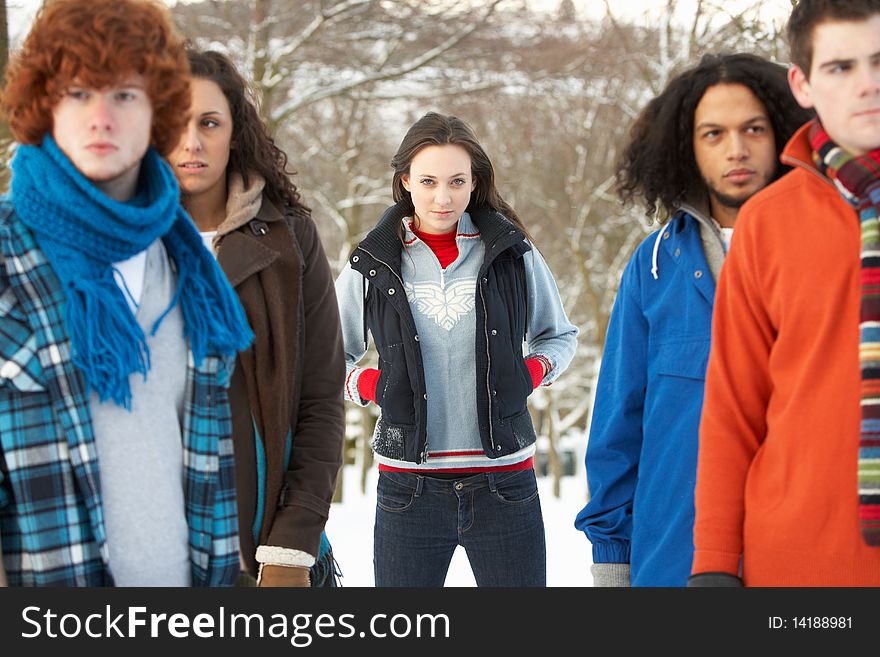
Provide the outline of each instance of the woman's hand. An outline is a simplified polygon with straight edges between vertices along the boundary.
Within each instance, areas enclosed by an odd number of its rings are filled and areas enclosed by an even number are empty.
[[[533,357],[525,359],[525,363],[531,377],[533,390],[538,387],[546,374],[546,368],[542,359],[537,357]]]
[[[371,402],[376,403],[376,390],[379,377],[381,373],[380,370],[373,368],[366,368],[361,373],[358,379],[357,385],[358,389],[358,393],[362,399]]]

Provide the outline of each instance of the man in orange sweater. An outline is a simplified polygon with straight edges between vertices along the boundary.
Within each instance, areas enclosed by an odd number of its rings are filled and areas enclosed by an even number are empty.
[[[814,108],[819,118],[798,130],[780,158],[795,169],[748,201],[739,214],[736,233],[718,285],[700,438],[696,494],[695,553],[689,586],[880,586],[880,309],[880,220],[880,0],[799,0],[787,25],[793,63],[788,79],[800,105]]]

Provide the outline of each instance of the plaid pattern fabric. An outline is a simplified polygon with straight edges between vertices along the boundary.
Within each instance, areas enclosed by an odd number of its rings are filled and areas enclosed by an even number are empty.
[[[880,149],[857,157],[837,146],[816,120],[810,131],[810,139],[817,168],[834,182],[843,197],[857,209],[861,228],[861,288],[859,357],[861,376],[861,422],[858,463],[859,524],[866,544],[880,547],[880,215]]]
[[[60,284],[29,230],[16,218],[8,202],[0,203],[0,532],[4,563],[11,586],[112,586],[104,524],[98,463],[84,376],[72,365],[70,342],[63,325],[64,297]],[[185,503],[194,587],[232,585],[239,572],[237,513],[234,489],[233,453],[226,387],[233,361],[208,356],[197,369],[190,352],[187,373],[187,388],[183,431]]]

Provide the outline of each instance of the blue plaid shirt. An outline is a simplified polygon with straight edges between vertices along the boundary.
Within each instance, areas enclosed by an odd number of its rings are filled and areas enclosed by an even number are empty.
[[[104,522],[98,463],[86,382],[71,360],[71,344],[63,323],[65,296],[57,278],[29,230],[16,217],[9,200],[0,200],[0,544],[10,586],[92,586],[113,585]],[[232,584],[239,573],[237,514],[234,486],[233,452],[227,390],[233,360],[210,355],[197,367],[189,353],[183,434],[183,479],[193,586],[220,586]]]

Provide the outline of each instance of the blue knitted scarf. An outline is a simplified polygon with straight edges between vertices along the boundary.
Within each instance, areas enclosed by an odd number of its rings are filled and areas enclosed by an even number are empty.
[[[151,147],[142,161],[137,202],[123,203],[109,198],[76,169],[49,134],[40,146],[19,145],[12,163],[11,195],[18,217],[31,230],[64,289],[66,300],[64,322],[72,344],[73,361],[102,400],[109,399],[129,409],[131,405],[130,374],[139,373],[146,379],[150,364],[147,340],[113,277],[112,264],[135,256],[160,237],[177,270],[177,290],[169,306],[151,328],[154,335],[165,317],[179,302],[184,320],[184,332],[197,366],[208,353],[232,355],[248,346],[253,338],[242,307],[219,266],[205,248],[194,225],[179,204],[179,189],[171,169]]]

